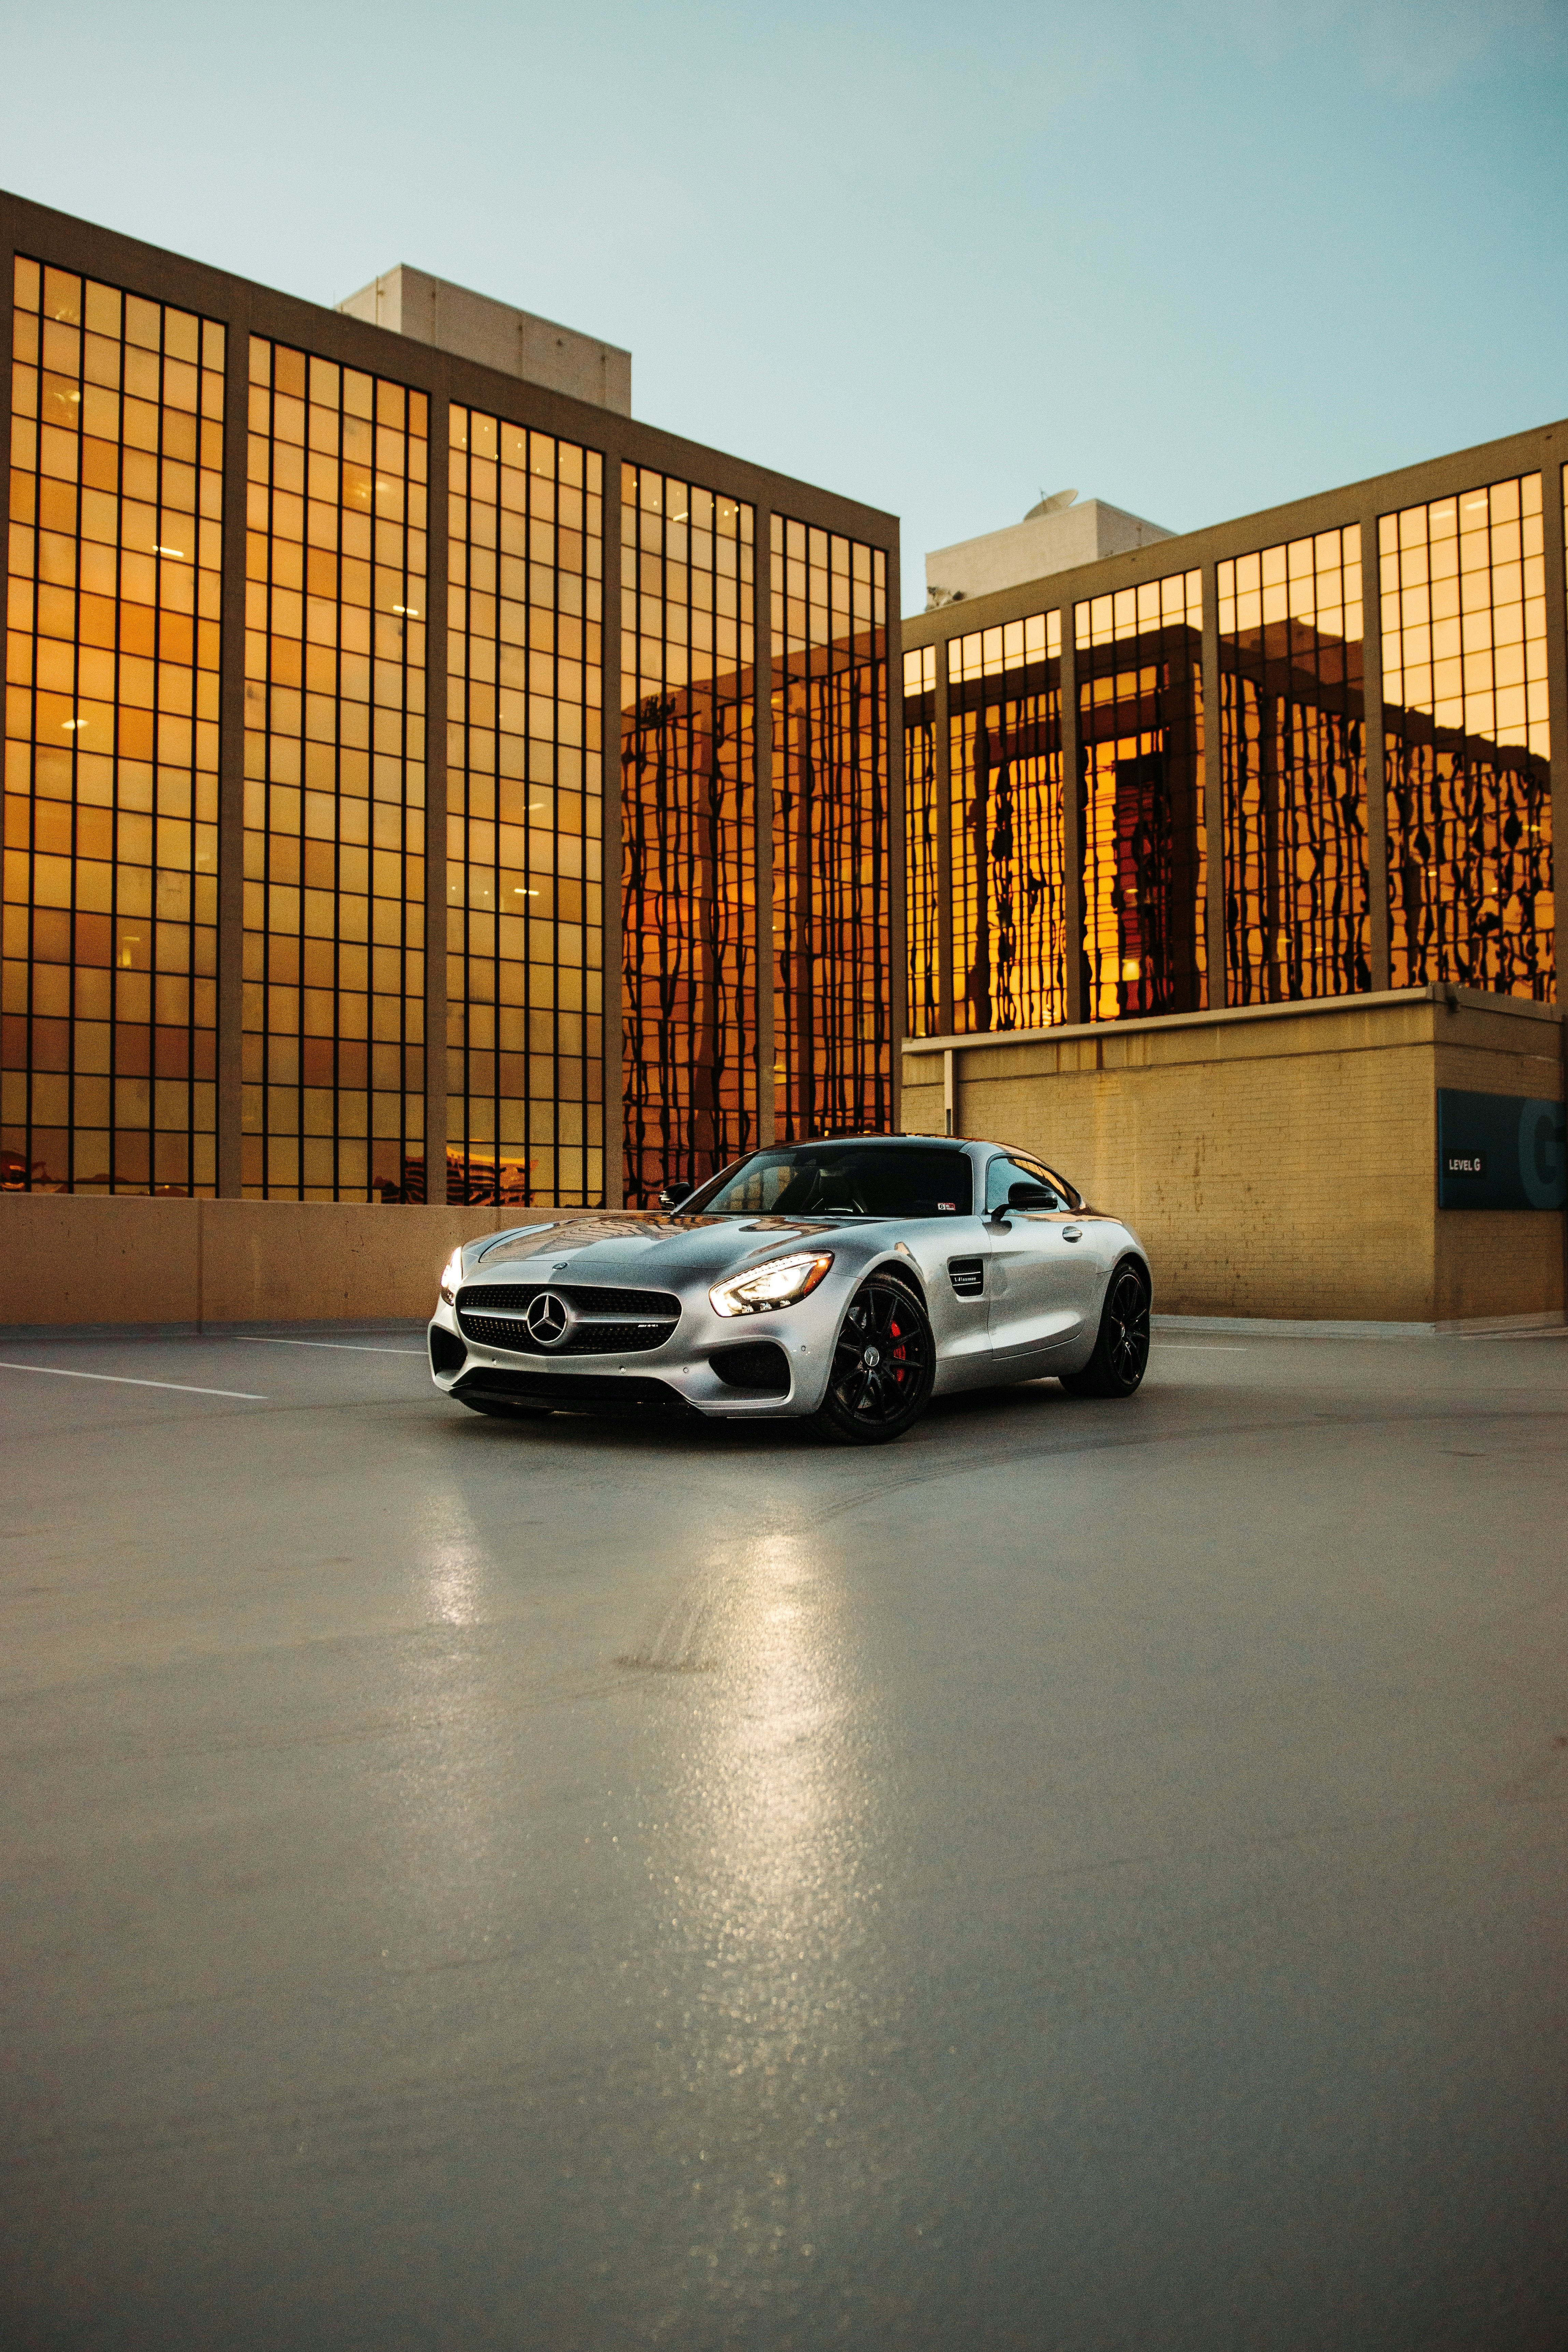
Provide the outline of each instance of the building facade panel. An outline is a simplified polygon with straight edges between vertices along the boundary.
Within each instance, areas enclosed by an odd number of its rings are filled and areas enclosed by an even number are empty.
[[[1217,566],[1222,751],[1225,799],[1226,983],[1229,1003],[1254,1004],[1354,992],[1371,987],[1360,531],[1352,525],[1269,546]]]
[[[591,1205],[603,1192],[603,454],[598,450],[457,405],[449,414],[447,807],[447,1145],[450,1191],[471,1201]]]
[[[1068,898],[1062,773],[1061,683],[1061,613],[1053,609],[949,640],[947,646],[955,1029],[970,1033],[1048,1024],[1065,1018],[1068,945]]]
[[[421,392],[257,336],[250,342],[245,761],[246,768],[242,1173],[247,1197],[363,1200],[402,1192],[408,1163],[422,1155],[424,1083],[425,730],[428,402]]]
[[[771,527],[774,1087],[775,1133],[782,1142],[823,1130],[886,1129],[892,1116],[891,897],[886,552],[848,537],[775,512]]]
[[[693,1181],[754,1147],[758,1137],[757,768],[755,733],[755,513],[752,503],[649,467],[622,466],[621,802],[624,1198],[630,1206],[652,1202],[668,1176]]]
[[[22,257],[15,262],[8,562],[0,1182],[26,1189],[210,1194],[216,1189],[216,884],[225,331],[221,323],[118,285]]]
[[[1090,1020],[1205,1009],[1208,1000],[1205,925],[1208,849],[1204,807],[1204,730],[1201,572],[1190,571],[1093,598],[1074,607],[1081,775],[1086,1013]]]
[[[929,646],[905,654],[903,672],[904,811],[906,890],[907,1024],[910,1035],[933,1035],[942,1024],[938,1001],[940,980],[941,882],[939,779],[937,755],[936,647]]]
[[[1378,526],[1389,856],[1391,970],[1394,986],[1445,981],[1546,1001],[1555,994],[1552,812],[1542,475],[1532,472],[1381,516]]]

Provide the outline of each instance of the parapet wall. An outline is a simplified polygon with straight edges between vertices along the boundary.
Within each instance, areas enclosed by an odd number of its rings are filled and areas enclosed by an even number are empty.
[[[1562,1099],[1562,1025],[1555,1008],[1441,989],[999,1037],[909,1041],[904,1051],[903,1123],[910,1130],[942,1133],[950,1074],[954,1132],[1015,1143],[1054,1164],[1094,1202],[1127,1217],[1149,1246],[1161,1310],[1201,1316],[1416,1323],[1560,1313],[1564,1304],[1562,1213],[1454,1212],[1436,1207],[1437,1087]]]
[[[1562,1024],[1555,1010],[1467,991],[1430,991],[980,1039],[912,1040],[904,1048],[903,1125],[912,1132],[943,1133],[950,1076],[955,1131],[1016,1144],[1056,1165],[1095,1202],[1129,1218],[1151,1250],[1159,1309],[1187,1315],[1425,1324],[1563,1313],[1564,1221],[1562,1212],[1448,1211],[1436,1206],[1436,1089],[1563,1099]],[[429,1313],[440,1268],[455,1244],[542,1215],[573,1219],[588,1211],[0,1194],[0,1325],[67,1326],[404,1320]]]
[[[574,1218],[588,1212],[459,1207],[57,1195],[0,1194],[0,1325],[68,1326],[384,1320],[426,1318],[434,1307],[440,1270],[455,1244],[542,1216]]]

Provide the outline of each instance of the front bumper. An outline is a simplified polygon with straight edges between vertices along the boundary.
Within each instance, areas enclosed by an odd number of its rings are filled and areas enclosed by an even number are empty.
[[[730,1318],[715,1315],[704,1293],[700,1303],[683,1297],[681,1317],[672,1336],[657,1348],[618,1355],[570,1356],[501,1348],[469,1339],[459,1329],[454,1307],[441,1300],[426,1333],[433,1381],[442,1394],[473,1393],[587,1412],[630,1410],[690,1412],[711,1418],[785,1419],[816,1412],[825,1393],[838,1328],[854,1285],[829,1276],[805,1301],[775,1312]],[[757,1347],[769,1342],[784,1358],[768,1387],[747,1385],[734,1352]]]

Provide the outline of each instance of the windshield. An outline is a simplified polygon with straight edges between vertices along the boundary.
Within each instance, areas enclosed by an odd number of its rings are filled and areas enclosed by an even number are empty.
[[[943,1145],[822,1142],[759,1151],[738,1167],[721,1175],[681,1204],[681,1214],[855,1214],[901,1218],[969,1214],[972,1207],[972,1167],[965,1153]]]

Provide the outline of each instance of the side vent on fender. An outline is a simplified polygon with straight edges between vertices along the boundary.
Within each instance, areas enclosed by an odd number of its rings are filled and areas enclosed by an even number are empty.
[[[948,1270],[953,1291],[959,1297],[973,1298],[984,1296],[984,1261],[980,1256],[953,1258],[948,1261]]]

